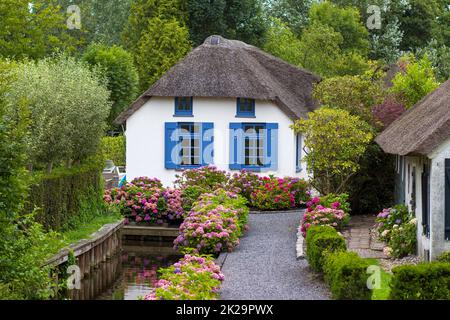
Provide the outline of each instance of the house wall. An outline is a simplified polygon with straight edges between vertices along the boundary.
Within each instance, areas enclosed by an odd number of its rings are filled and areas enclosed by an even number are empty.
[[[165,169],[164,158],[164,126],[165,122],[214,122],[214,163],[218,168],[229,172],[229,122],[257,122],[278,123],[279,127],[278,134],[278,171],[262,173],[267,174],[271,173],[281,176],[294,176],[306,178],[305,164],[302,164],[302,172],[296,173],[296,141],[294,131],[289,127],[293,121],[272,102],[256,100],[255,118],[236,118],[236,99],[226,98],[193,98],[193,117],[174,117],[174,98],[166,97],[152,97],[148,102],[127,119],[126,128],[126,134],[127,180],[129,181],[136,177],[142,176],[157,177],[166,185],[171,184],[177,171]]]
[[[450,241],[445,239],[445,159],[450,159],[450,138],[445,142],[440,147],[427,157],[403,157],[404,161],[403,169],[399,164],[401,160],[398,156],[398,174],[404,177],[403,186],[404,184],[404,195],[405,203],[412,212],[413,208],[413,172],[415,167],[416,190],[415,195],[415,208],[414,212],[417,219],[417,224],[418,254],[424,259],[428,250],[429,257],[432,261],[443,252],[450,250]],[[430,216],[429,235],[424,234],[422,216],[423,205],[427,205],[422,200],[422,186],[421,182],[423,169],[425,163],[431,164],[430,171]]]
[[[450,159],[450,138],[431,154],[428,156],[432,159],[431,178],[431,235],[430,233],[431,243],[430,255],[433,260],[443,252],[450,250],[450,243],[449,239],[445,239],[445,159]]]

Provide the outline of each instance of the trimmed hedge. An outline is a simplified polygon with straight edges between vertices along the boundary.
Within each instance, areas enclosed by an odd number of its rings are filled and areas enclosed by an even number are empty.
[[[358,300],[370,300],[372,292],[367,286],[367,281],[368,277],[367,270],[370,264],[367,260],[362,259],[356,252],[335,252],[327,255],[325,261],[323,268],[325,281],[329,286],[332,293],[333,299]]]
[[[35,183],[31,185],[29,196],[25,210],[30,213],[37,207],[36,221],[40,223],[47,229],[58,231],[69,229],[74,220],[78,219],[81,211],[89,211],[83,214],[95,214],[98,208],[103,205],[103,188],[101,172],[98,168],[91,166],[80,166],[69,169],[63,168],[56,169],[50,174],[41,174],[36,176]]]
[[[439,262],[446,262],[450,263],[450,251],[445,251],[447,252],[443,252],[440,256],[438,256],[436,260]]]
[[[327,226],[311,226],[308,230],[306,240],[307,243],[306,254],[308,262],[312,269],[317,272],[322,272],[326,254],[332,253],[333,252],[346,251],[346,243],[344,238],[340,235],[337,232],[333,227]]]
[[[390,299],[395,300],[450,300],[450,263],[436,262],[431,263],[423,263],[416,265],[410,265],[398,266],[392,270],[393,274],[390,284],[391,288]]]

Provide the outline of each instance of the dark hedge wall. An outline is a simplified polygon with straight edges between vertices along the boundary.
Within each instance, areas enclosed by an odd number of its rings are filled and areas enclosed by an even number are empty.
[[[93,210],[96,205],[101,201],[103,193],[103,186],[101,172],[97,167],[80,167],[69,169],[59,168],[50,174],[41,174],[35,177],[35,183],[30,187],[29,199],[26,206],[26,211],[31,212],[37,207],[36,220],[40,223],[47,229],[51,229],[57,231],[61,231],[70,228],[71,221],[75,220],[87,203],[92,203]]]

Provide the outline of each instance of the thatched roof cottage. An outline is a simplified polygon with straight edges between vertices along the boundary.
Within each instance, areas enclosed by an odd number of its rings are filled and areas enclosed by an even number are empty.
[[[397,203],[406,203],[416,215],[418,222],[418,246],[419,254],[426,259],[433,259],[444,251],[450,250],[450,79],[406,112],[377,137],[376,141],[386,153],[396,154],[396,170],[397,174],[396,191]]]
[[[287,63],[255,47],[239,41],[225,39],[219,36],[211,36],[175,65],[118,117],[116,122],[126,124],[127,156],[127,180],[140,176],[160,176],[164,183],[172,183],[176,171],[211,164],[223,170],[231,171],[243,169],[279,175],[306,177],[306,171],[302,163],[302,136],[296,136],[289,126],[297,119],[318,107],[312,96],[313,85],[320,80],[318,76]]]

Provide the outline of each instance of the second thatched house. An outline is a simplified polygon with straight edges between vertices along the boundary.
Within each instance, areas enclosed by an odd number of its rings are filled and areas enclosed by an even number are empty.
[[[396,170],[397,174],[396,187],[396,197],[397,203],[405,203],[416,216],[418,223],[418,254],[427,260],[436,258],[439,254],[450,249],[450,79],[432,93],[406,112],[377,137],[376,141],[386,153],[396,154]]]
[[[173,67],[119,116],[116,122],[126,125],[127,180],[140,176],[158,176],[166,184],[170,184],[178,170],[194,168],[213,163],[220,169],[231,171],[243,169],[281,176],[296,176],[306,178],[306,171],[301,162],[303,156],[301,136],[296,136],[290,126],[294,120],[305,116],[316,108],[312,95],[313,84],[319,81],[318,77],[307,71],[300,69],[243,42],[225,39],[219,36],[211,36]]]

